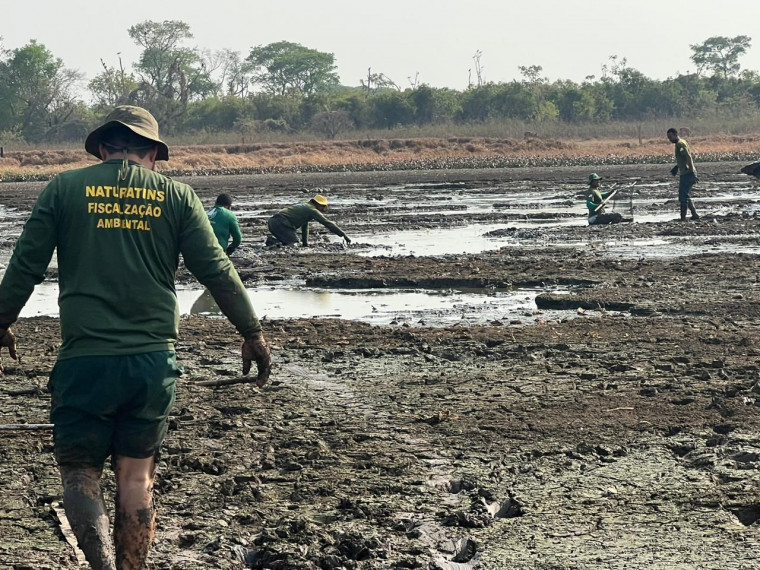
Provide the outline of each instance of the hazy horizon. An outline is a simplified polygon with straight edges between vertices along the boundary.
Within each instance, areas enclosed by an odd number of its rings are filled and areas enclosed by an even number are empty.
[[[760,70],[760,34],[753,38],[753,24],[759,20],[760,3],[747,0],[718,2],[694,0],[687,4],[666,3],[650,0],[635,2],[584,0],[541,0],[522,2],[473,0],[467,3],[443,0],[435,4],[418,0],[387,0],[383,3],[361,4],[347,0],[329,0],[319,3],[295,0],[276,2],[265,0],[252,4],[223,0],[208,4],[196,0],[110,4],[104,11],[80,0],[65,1],[41,0],[33,3],[15,2],[7,4],[0,28],[4,49],[20,48],[33,39],[45,45],[66,67],[79,70],[89,80],[102,71],[101,58],[110,66],[118,65],[118,52],[129,69],[138,58],[141,50],[128,36],[128,27],[143,21],[181,20],[187,23],[195,37],[185,45],[213,51],[227,48],[247,56],[252,47],[284,40],[334,54],[342,85],[357,86],[371,66],[373,73],[383,73],[402,88],[411,87],[411,81],[460,90],[468,86],[468,69],[476,83],[473,55],[480,50],[484,81],[498,83],[520,78],[518,66],[540,65],[550,81],[563,79],[581,82],[590,74],[598,78],[611,55],[627,59],[628,65],[657,80],[695,71],[689,46],[713,36],[752,36],[754,45],[740,60],[743,69]]]

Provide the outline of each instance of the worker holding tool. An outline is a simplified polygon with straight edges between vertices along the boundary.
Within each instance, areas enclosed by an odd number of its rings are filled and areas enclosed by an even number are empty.
[[[175,354],[179,318],[174,279],[180,253],[188,269],[210,290],[218,304],[243,337],[242,352],[243,375],[255,360],[259,387],[267,381],[271,367],[270,352],[244,286],[214,234],[202,205],[191,187],[155,172],[156,161],[169,159],[168,147],[159,137],[158,122],[145,108],[120,105],[86,138],[85,150],[103,162],[56,175],[41,193],[19,239],[0,286],[0,349],[7,347],[12,358],[17,358],[15,337],[9,328],[44,275],[55,248],[58,260],[60,321],[62,341],[49,384],[55,455],[62,479],[64,508],[80,547],[94,570],[143,569],[155,531],[153,492],[157,455],[167,431],[168,415],[175,398],[175,382],[180,373]],[[110,454],[115,474],[116,496],[113,539],[100,480],[105,461]]]
[[[679,174],[679,193],[680,217],[681,221],[686,221],[687,208],[691,213],[691,220],[697,220],[700,218],[690,197],[691,189],[699,180],[693,159],[689,144],[685,139],[679,137],[678,132],[675,128],[669,128],[666,133],[669,141],[675,145],[675,157],[677,164],[670,171],[671,175],[675,176]]]
[[[278,212],[268,220],[268,228],[271,233],[266,240],[266,246],[279,245],[292,245],[298,243],[297,229],[301,229],[301,242],[304,247],[308,246],[309,226],[309,221],[317,221],[333,233],[343,238],[346,244],[350,244],[351,240],[339,226],[326,218],[324,214],[328,209],[328,200],[323,194],[317,194],[307,202],[296,204]]]
[[[588,178],[589,182],[589,188],[586,199],[586,203],[588,210],[588,225],[595,225],[614,224],[624,221],[622,215],[618,213],[604,213],[605,203],[614,196],[617,190],[610,192],[601,192],[600,188],[602,177],[595,173],[591,173]]]

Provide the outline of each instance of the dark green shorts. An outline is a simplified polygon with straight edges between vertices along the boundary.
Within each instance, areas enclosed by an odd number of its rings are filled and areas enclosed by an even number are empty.
[[[97,356],[72,358],[57,362],[50,376],[49,387],[51,394],[51,421],[54,425],[55,456],[60,465],[101,466],[110,454],[134,458],[145,458],[156,456],[167,431],[168,414],[174,402],[176,378],[181,374],[174,352],[161,351],[127,356]]]

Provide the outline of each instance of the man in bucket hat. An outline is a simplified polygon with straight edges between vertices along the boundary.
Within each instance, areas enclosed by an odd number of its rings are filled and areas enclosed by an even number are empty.
[[[308,246],[309,226],[310,221],[317,221],[333,233],[345,239],[346,243],[350,244],[351,240],[339,226],[326,218],[324,214],[328,208],[328,198],[321,194],[317,194],[310,201],[293,205],[278,212],[268,220],[268,228],[272,235],[268,236],[266,242],[266,246],[279,245],[292,245],[298,243],[297,229],[301,229],[301,242],[304,247]]]
[[[179,321],[174,279],[180,252],[189,270],[212,292],[219,306],[244,338],[242,348],[243,374],[247,374],[254,359],[258,370],[257,385],[264,385],[271,370],[271,357],[260,325],[240,279],[214,235],[202,205],[192,188],[153,171],[157,160],[169,160],[168,146],[159,138],[157,121],[146,109],[123,105],[111,111],[104,124],[88,135],[84,148],[103,162],[56,175],[42,192],[19,238],[0,287],[0,344],[16,356],[15,338],[10,328],[35,287],[42,280],[53,252],[57,248],[60,292],[59,299],[62,342],[49,384],[56,460],[62,477],[65,510],[81,549],[94,569],[143,569],[154,533],[155,517],[152,494],[158,452],[167,430],[168,414],[174,400],[175,379],[180,375],[174,351]],[[107,456],[111,455],[117,487],[113,540],[99,479]]]

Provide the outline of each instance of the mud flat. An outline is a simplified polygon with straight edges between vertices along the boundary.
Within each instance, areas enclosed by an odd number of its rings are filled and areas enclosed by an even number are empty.
[[[756,569],[760,535],[760,273],[757,188],[731,163],[702,164],[695,200],[703,218],[693,222],[676,222],[675,184],[661,164],[598,169],[605,178],[626,188],[615,211],[632,211],[637,223],[588,228],[580,193],[587,169],[561,168],[188,178],[207,205],[223,190],[233,195],[247,241],[233,259],[250,288],[285,288],[438,292],[533,290],[532,304],[479,323],[443,319],[434,327],[418,315],[375,324],[344,318],[264,318],[265,330],[273,346],[276,368],[271,384],[260,391],[243,384],[208,388],[201,382],[238,377],[238,339],[224,319],[192,315],[183,318],[178,353],[185,370],[161,460],[157,490],[159,525],[151,569],[321,568]],[[62,499],[48,431],[0,432],[4,468],[0,473],[0,568],[77,568],[73,550],[62,537],[54,505]],[[46,423],[49,398],[44,390],[58,344],[58,319],[32,316],[17,323],[23,363],[7,363],[0,398],[0,423]],[[348,249],[314,226],[313,247],[263,249],[265,218],[282,206],[308,197],[316,187],[329,187],[333,218],[355,241]],[[6,259],[41,184],[0,184],[0,258]],[[184,289],[197,287],[182,268],[178,278]]]

